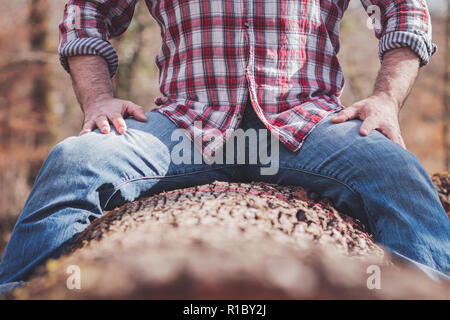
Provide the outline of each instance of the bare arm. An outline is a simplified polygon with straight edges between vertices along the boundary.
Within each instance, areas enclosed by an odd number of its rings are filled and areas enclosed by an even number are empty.
[[[385,95],[396,103],[398,107],[398,112],[401,109],[414,84],[419,72],[419,60],[416,54],[407,48],[403,48],[390,51],[385,54],[381,69],[377,77],[374,89],[374,95]]]
[[[84,122],[80,135],[91,132],[97,127],[102,133],[106,134],[110,132],[110,122],[119,134],[124,134],[127,129],[124,117],[133,116],[136,120],[145,122],[147,119],[143,108],[131,102],[114,98],[112,84],[107,64],[103,57],[91,55],[93,56],[75,56],[68,59],[75,92],[84,114]]]
[[[405,145],[400,130],[398,114],[413,86],[417,77],[420,65],[420,61],[417,55],[408,48],[402,48],[389,51],[384,55],[383,62],[376,81],[373,93],[367,98],[357,102],[341,111],[332,121],[338,123],[357,118],[363,120],[360,131],[362,135],[367,136],[374,130],[378,130],[390,139],[405,148]]]

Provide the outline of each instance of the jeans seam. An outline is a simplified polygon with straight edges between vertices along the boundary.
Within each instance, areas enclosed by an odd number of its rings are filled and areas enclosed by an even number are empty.
[[[167,175],[150,176],[146,176],[137,178],[130,179],[122,182],[115,187],[111,195],[106,204],[108,204],[114,194],[122,187],[130,183],[146,180],[163,179],[167,179],[174,178],[191,175],[223,169],[239,166],[234,164],[232,165],[226,165],[221,167],[215,168],[205,169],[183,173]],[[280,169],[297,171],[318,176],[324,178],[332,180],[338,183],[343,185],[355,195],[359,200],[368,218],[370,215],[370,211],[364,202],[359,192],[357,192],[355,187],[350,183],[337,178],[329,174],[325,174],[317,172],[303,168],[297,168],[280,166]],[[262,167],[261,165],[252,165],[250,164],[245,166]],[[369,226],[373,234],[375,229]]]
[[[211,171],[229,168],[237,166],[235,165],[228,165],[221,167],[202,170],[188,172],[184,173],[174,174],[162,176],[148,176],[130,179],[122,182],[115,187],[114,188],[111,194],[108,199],[105,203],[105,207],[107,206],[109,202],[119,189],[124,186],[131,183],[145,180],[162,179],[167,179],[180,177],[192,175],[199,173],[209,172]]]
[[[227,168],[234,167],[237,165],[233,164],[235,165],[226,165],[221,167],[215,168],[206,169],[177,174],[168,175],[160,176],[162,175],[152,176],[147,176],[136,178],[129,179],[127,180],[122,182],[115,187],[114,187],[110,196],[108,199],[105,203],[104,207],[106,207],[109,203],[112,198],[121,187],[130,183],[146,180],[160,179],[171,178],[175,178],[184,176],[193,175],[199,173],[209,172],[221,169],[225,169]]]
[[[183,173],[167,175],[147,176],[136,178],[129,179],[125,181],[122,182],[114,188],[115,192],[123,186],[130,183],[139,181],[144,180],[162,179],[165,178],[174,178],[179,177],[201,173],[213,171],[227,168],[234,167],[237,165],[227,165],[222,167],[206,169],[194,171]]]
[[[371,216],[370,213],[371,212],[364,202],[363,198],[359,192],[357,192],[355,187],[350,183],[337,178],[329,174],[324,174],[316,172],[313,170],[309,170],[304,168],[300,168],[286,167],[280,166],[280,169],[297,171],[309,174],[311,174],[324,178],[332,180],[338,183],[343,185],[348,189],[354,194],[356,195],[362,205],[362,207],[365,211],[365,213],[367,217]],[[373,235],[374,234],[376,229],[369,224],[371,224],[369,219],[367,219],[371,231]]]

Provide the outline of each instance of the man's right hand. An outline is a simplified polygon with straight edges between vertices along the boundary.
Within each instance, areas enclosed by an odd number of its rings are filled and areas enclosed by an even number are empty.
[[[82,130],[79,135],[82,135],[90,132],[96,128],[98,128],[102,134],[109,134],[111,129],[110,125],[111,123],[119,134],[123,134],[126,132],[127,128],[124,118],[132,115],[136,120],[144,122],[147,121],[145,114],[144,108],[129,101],[107,97],[100,97],[89,105],[84,107],[84,121]]]
[[[108,134],[111,130],[111,123],[119,134],[124,134],[127,129],[124,119],[129,116],[133,116],[138,121],[147,121],[145,114],[144,108],[131,102],[114,98],[111,79],[106,61],[101,56],[76,56],[68,58],[74,89],[81,107],[84,113],[84,122],[80,135],[86,134],[97,128],[104,134]]]

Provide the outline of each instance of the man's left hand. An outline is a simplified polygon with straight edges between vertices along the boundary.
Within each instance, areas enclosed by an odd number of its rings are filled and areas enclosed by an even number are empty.
[[[384,96],[378,95],[371,95],[371,96],[363,100],[357,102],[338,113],[331,121],[335,123],[341,123],[353,119],[361,119],[363,122],[360,128],[360,133],[365,136],[369,135],[374,130],[378,130],[388,138],[402,147],[406,149],[404,141],[401,134],[398,117],[399,107],[397,103],[394,100]]]

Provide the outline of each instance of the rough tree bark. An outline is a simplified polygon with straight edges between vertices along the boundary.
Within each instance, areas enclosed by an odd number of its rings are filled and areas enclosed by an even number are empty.
[[[21,299],[38,298],[42,299],[63,298],[119,298],[220,299],[341,298],[345,299],[380,298],[450,298],[450,287],[430,280],[414,268],[401,264],[375,243],[359,222],[334,209],[331,202],[301,188],[260,183],[235,183],[215,182],[213,184],[166,192],[130,203],[107,213],[77,237],[70,251],[59,259],[50,261],[40,269],[27,287],[14,291],[14,297]],[[67,268],[75,265],[80,269],[81,290],[69,290]],[[434,176],[442,199],[448,201],[448,174]],[[380,267],[380,283],[374,276],[377,272]],[[379,284],[382,289],[372,289]]]

